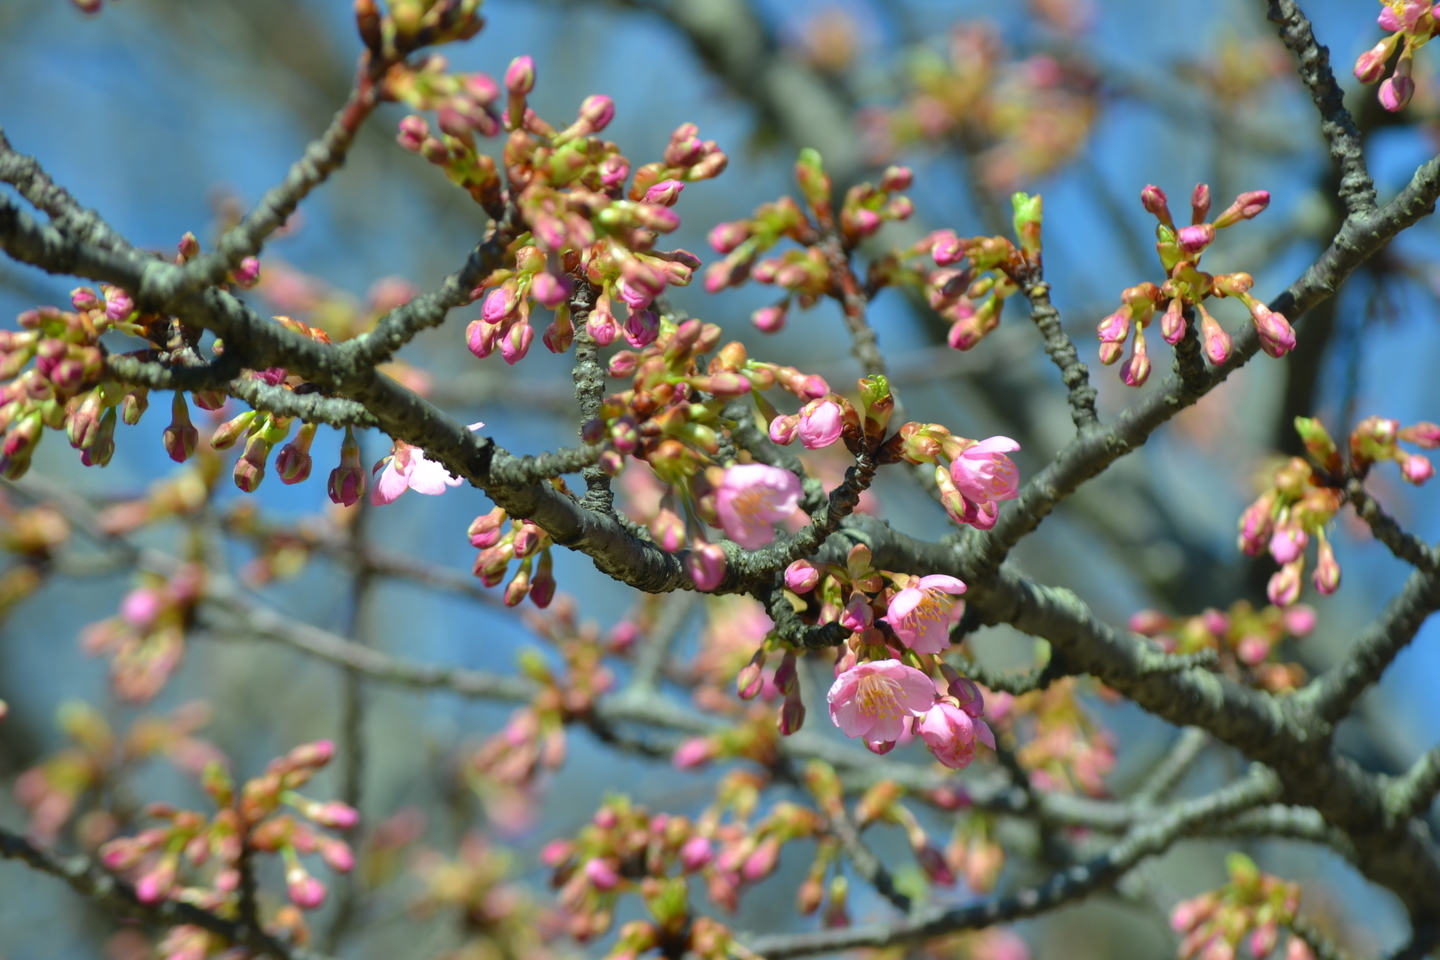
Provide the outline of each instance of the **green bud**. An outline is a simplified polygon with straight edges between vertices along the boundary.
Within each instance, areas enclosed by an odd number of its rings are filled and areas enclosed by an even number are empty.
[[[1310,456],[1327,471],[1333,474],[1341,473],[1342,463],[1337,446],[1320,421],[1312,418],[1296,417],[1294,422],[1295,428]]]
[[[795,174],[801,190],[813,211],[819,216],[829,216],[830,202],[832,188],[830,179],[824,170],[821,156],[815,149],[807,147],[801,150],[795,166]]]
[[[1037,260],[1041,250],[1041,228],[1043,216],[1043,199],[1040,195],[1031,196],[1022,192],[1017,192],[1012,196],[1014,229],[1022,250],[1028,260]]]

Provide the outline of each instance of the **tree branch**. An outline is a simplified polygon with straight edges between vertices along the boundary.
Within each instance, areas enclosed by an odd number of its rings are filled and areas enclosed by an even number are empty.
[[[1021,289],[1031,303],[1031,318],[1044,339],[1045,350],[1059,371],[1067,392],[1072,419],[1078,430],[1083,431],[1099,425],[1095,406],[1097,393],[1089,379],[1088,367],[1080,359],[1074,343],[1064,331],[1058,311],[1051,303],[1048,284],[1037,276],[1026,276]]]
[[[1376,190],[1366,167],[1361,135],[1344,103],[1344,95],[1336,80],[1329,63],[1329,50],[1315,39],[1312,26],[1295,0],[1269,0],[1267,17],[1278,26],[1280,39],[1296,58],[1298,75],[1308,91],[1321,117],[1321,131],[1327,142],[1331,158],[1340,172],[1339,195],[1350,213],[1365,213],[1376,208]]]
[[[810,933],[758,936],[743,940],[748,948],[770,960],[868,947],[884,947],[923,940],[961,930],[981,928],[1042,913],[1107,887],[1144,858],[1163,852],[1184,835],[1273,798],[1281,792],[1279,782],[1269,771],[1257,767],[1245,778],[1207,796],[1176,805],[1167,815],[1137,827],[1103,854],[1086,863],[1058,872],[1042,885],[967,906],[926,910],[907,920]]]

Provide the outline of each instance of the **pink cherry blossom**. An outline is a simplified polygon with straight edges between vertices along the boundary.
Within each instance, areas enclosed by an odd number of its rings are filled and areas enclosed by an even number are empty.
[[[789,517],[798,504],[801,494],[800,480],[788,470],[752,462],[727,468],[716,496],[716,510],[722,527],[728,537],[747,549],[755,549],[769,544],[774,538],[774,524]]]
[[[956,578],[944,575],[929,575],[896,593],[891,599],[884,619],[902,642],[917,653],[930,654],[942,652],[949,644],[949,615],[955,602],[953,596],[962,594],[967,586]]]
[[[893,659],[858,664],[838,675],[827,696],[832,720],[849,738],[865,738],[867,744],[892,744],[902,735],[907,717],[923,715],[935,702],[934,684],[925,674]]]
[[[915,724],[916,731],[939,761],[954,770],[967,767],[974,757],[974,746],[976,739],[993,749],[995,745],[993,734],[985,722],[971,717],[969,713],[945,699],[934,704]]]
[[[803,445],[808,449],[817,449],[829,446],[839,439],[843,428],[841,407],[833,401],[818,399],[810,402],[802,409],[799,416],[798,433]]]
[[[460,485],[464,480],[451,476],[444,466],[425,457],[420,449],[397,439],[394,446],[392,455],[383,462],[384,470],[371,492],[371,504],[382,505],[391,503],[409,488],[426,495],[440,495],[446,488]]]
[[[1302,554],[1308,542],[1308,534],[1297,525],[1284,525],[1276,528],[1270,540],[1269,551],[1277,563],[1284,564],[1292,562]]]
[[[805,593],[817,586],[820,576],[818,569],[805,560],[796,560],[786,568],[784,576],[787,587],[796,593]]]
[[[966,498],[979,504],[1011,499],[1018,496],[1018,469],[1006,453],[1019,450],[1021,445],[1008,437],[996,436],[979,442],[967,448],[951,464],[951,474],[956,487]]]

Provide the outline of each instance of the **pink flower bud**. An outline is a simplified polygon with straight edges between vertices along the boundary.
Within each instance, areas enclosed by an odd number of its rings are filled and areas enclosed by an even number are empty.
[[[79,287],[71,291],[71,298],[72,306],[78,311],[88,311],[100,307],[102,302],[93,289],[88,287]]]
[[[601,162],[599,169],[600,178],[603,188],[610,190],[620,187],[629,176],[630,168],[627,160],[622,155],[614,154]]]
[[[1208,184],[1200,183],[1195,188],[1191,196],[1192,216],[1192,224],[1202,224],[1211,206],[1211,193]]]
[[[916,860],[932,882],[945,886],[951,886],[956,882],[956,877],[946,861],[942,852],[931,844],[927,843],[915,851]]]
[[[119,321],[128,317],[135,309],[132,299],[125,291],[117,287],[109,287],[105,289],[106,303],[106,316],[112,321]]]
[[[297,866],[288,871],[286,877],[288,894],[292,902],[302,909],[315,909],[323,904],[327,892],[323,883]]]
[[[798,431],[799,417],[793,415],[777,417],[771,421],[769,428],[769,435],[771,440],[780,445],[788,445],[794,441]]]
[[[531,292],[535,299],[548,309],[554,309],[558,307],[568,299],[572,291],[572,286],[569,278],[564,276],[558,277],[546,271],[535,275],[531,284]]]
[[[595,889],[603,892],[610,890],[618,886],[622,879],[615,865],[609,859],[595,858],[588,861],[585,866],[585,874],[587,879]]]
[[[693,836],[683,844],[680,850],[679,857],[682,868],[688,873],[698,871],[709,865],[714,857],[713,845],[708,838],[701,836]]]
[[[1434,475],[1434,467],[1428,458],[1419,454],[1408,454],[1403,451],[1397,451],[1401,456],[1401,465],[1402,477],[1405,481],[1418,486],[1423,484]]]
[[[1147,380],[1151,367],[1142,330],[1137,330],[1134,346],[1131,356],[1123,363],[1121,370],[1122,381],[1128,386],[1135,387],[1141,386]]]
[[[398,128],[397,141],[403,148],[416,153],[420,152],[423,144],[429,136],[430,131],[427,123],[422,117],[413,115],[403,118],[399,123]]]
[[[741,222],[729,222],[716,225],[709,233],[707,238],[713,249],[722,254],[730,253],[748,238],[750,234],[749,226]]]
[[[800,412],[797,432],[804,446],[808,449],[819,449],[830,445],[840,438],[843,428],[843,414],[839,405],[832,401],[817,399],[810,402]]]
[[[1265,305],[1255,300],[1251,306],[1251,311],[1261,342],[1262,349],[1272,357],[1282,357],[1296,347],[1296,338],[1292,327],[1283,315],[1272,311]]]
[[[659,319],[655,312],[649,309],[632,309],[623,329],[626,341],[633,347],[639,349],[655,341],[659,332]]]
[[[533,59],[528,55],[515,58],[508,67],[504,76],[504,84],[509,93],[522,96],[530,93],[533,89],[535,82],[535,67]]]
[[[778,332],[784,328],[786,320],[786,308],[783,303],[757,309],[751,316],[752,322],[761,332],[773,334]]]
[[[231,278],[235,284],[243,289],[250,289],[258,283],[260,278],[260,265],[258,259],[252,256],[243,259],[237,269],[231,273]]]
[[[1282,616],[1282,624],[1286,632],[1293,637],[1302,638],[1309,635],[1315,628],[1318,618],[1314,608],[1304,604],[1296,604],[1286,609]],[[1327,544],[1321,543],[1322,561]]]
[[[1275,606],[1288,607],[1297,601],[1301,590],[1301,576],[1303,568],[1303,559],[1298,559],[1285,565],[1271,577],[1267,586],[1267,596]]]
[[[499,344],[502,356],[507,364],[512,365],[524,358],[534,338],[534,330],[528,322],[522,321],[511,326],[504,336],[500,338]]]
[[[963,241],[952,231],[946,231],[938,234],[931,247],[931,255],[937,265],[943,267],[952,265],[966,258],[967,248]]]
[[[650,523],[651,536],[655,543],[667,552],[675,553],[685,545],[685,523],[673,510],[661,509]]]
[[[1147,185],[1142,191],[1141,198],[1142,204],[1146,210],[1156,217],[1163,224],[1173,226],[1173,220],[1168,207],[1168,200],[1166,194],[1159,188],[1153,185]]]
[[[687,570],[695,583],[696,589],[702,592],[709,592],[718,588],[724,579],[727,567],[726,557],[723,549],[718,544],[704,543],[691,548],[687,563]]]
[[[1386,62],[1393,47],[1393,41],[1387,40],[1379,43],[1359,56],[1354,67],[1354,74],[1361,83],[1367,85],[1379,81],[1383,75]]]
[[[804,560],[796,560],[785,569],[785,581],[788,588],[798,594],[807,592],[813,589],[819,581],[820,573],[812,564]]]
[[[1398,112],[1406,106],[1415,92],[1415,83],[1409,75],[1402,76],[1397,69],[1396,74],[1384,81],[1381,85],[1379,91],[1379,102],[1388,112]]]
[[[909,189],[913,181],[913,172],[909,167],[892,165],[883,172],[879,187],[880,191],[891,192]]]
[[[343,841],[329,838],[320,838],[320,854],[328,866],[340,873],[348,873],[354,869],[355,863],[355,857],[353,851],[349,845]]]
[[[767,836],[746,859],[741,867],[741,875],[747,882],[756,883],[773,873],[777,866],[780,850],[780,840],[773,836]]]
[[[791,736],[802,728],[805,718],[806,710],[800,697],[798,684],[786,694],[777,721],[778,729],[782,736]]]
[[[1199,224],[1181,228],[1176,235],[1177,242],[1182,252],[1192,257],[1203,252],[1215,239],[1215,226],[1210,224]]]
[[[1277,528],[1271,537],[1269,551],[1276,562],[1283,565],[1292,562],[1300,556],[1308,543],[1308,534],[1296,524],[1287,524]]]
[[[1170,303],[1161,320],[1161,328],[1162,338],[1171,345],[1177,344],[1183,337],[1187,329],[1187,323],[1183,314],[1183,304],[1179,296],[1171,299]]]
[[[590,133],[597,133],[603,130],[613,119],[615,112],[614,102],[610,97],[602,95],[591,95],[583,101],[579,111],[579,118],[586,126]]]
[[[685,770],[697,768],[705,765],[715,758],[716,754],[715,747],[709,739],[700,737],[683,740],[676,749],[672,757],[672,764],[676,769]]]
[[[1213,364],[1218,365],[1225,362],[1233,352],[1233,342],[1231,337],[1201,305],[1199,309],[1201,317],[1201,335],[1205,354]]]
[[[1242,220],[1252,219],[1267,208],[1271,199],[1268,191],[1250,191],[1239,195],[1235,201],[1215,220],[1214,226],[1218,229],[1227,227]],[[1245,289],[1249,289],[1251,280],[1248,274],[1231,275]]]
[[[649,188],[643,198],[643,203],[667,207],[674,206],[685,186],[682,181],[671,179],[667,179],[659,182]]]
[[[1236,648],[1237,657],[1247,665],[1254,666],[1262,662],[1268,657],[1270,650],[1270,644],[1264,636],[1256,635],[1247,635],[1240,640]]]

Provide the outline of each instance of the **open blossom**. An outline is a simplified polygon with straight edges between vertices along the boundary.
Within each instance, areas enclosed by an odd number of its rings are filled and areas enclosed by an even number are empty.
[[[891,599],[884,619],[902,642],[917,653],[927,654],[940,653],[949,645],[949,616],[955,601],[953,597],[963,593],[967,587],[959,579],[944,575],[930,575],[897,592]]]
[[[788,470],[752,462],[727,468],[716,496],[716,511],[726,535],[747,550],[762,547],[774,540],[774,524],[785,519],[795,510],[801,495],[800,480]]]
[[[951,464],[951,475],[958,490],[969,500],[980,503],[1012,499],[1018,496],[1019,475],[1017,467],[1006,454],[1020,449],[1020,445],[1009,437],[997,436],[979,442],[967,448]]]
[[[953,769],[965,768],[973,759],[976,740],[994,749],[995,743],[992,731],[983,720],[972,717],[970,713],[946,700],[935,703],[915,725],[916,732],[925,742],[931,751],[942,764]]]
[[[446,488],[460,485],[464,480],[451,476],[444,466],[425,457],[420,449],[397,439],[392,454],[384,463],[384,470],[371,492],[371,504],[382,505],[391,503],[408,489],[413,489],[420,494],[435,495],[443,493]]]
[[[923,715],[935,702],[935,685],[925,674],[893,659],[858,664],[845,671],[836,679],[827,696],[832,720],[849,738],[863,737],[867,742],[892,743],[901,737],[907,717]]]

